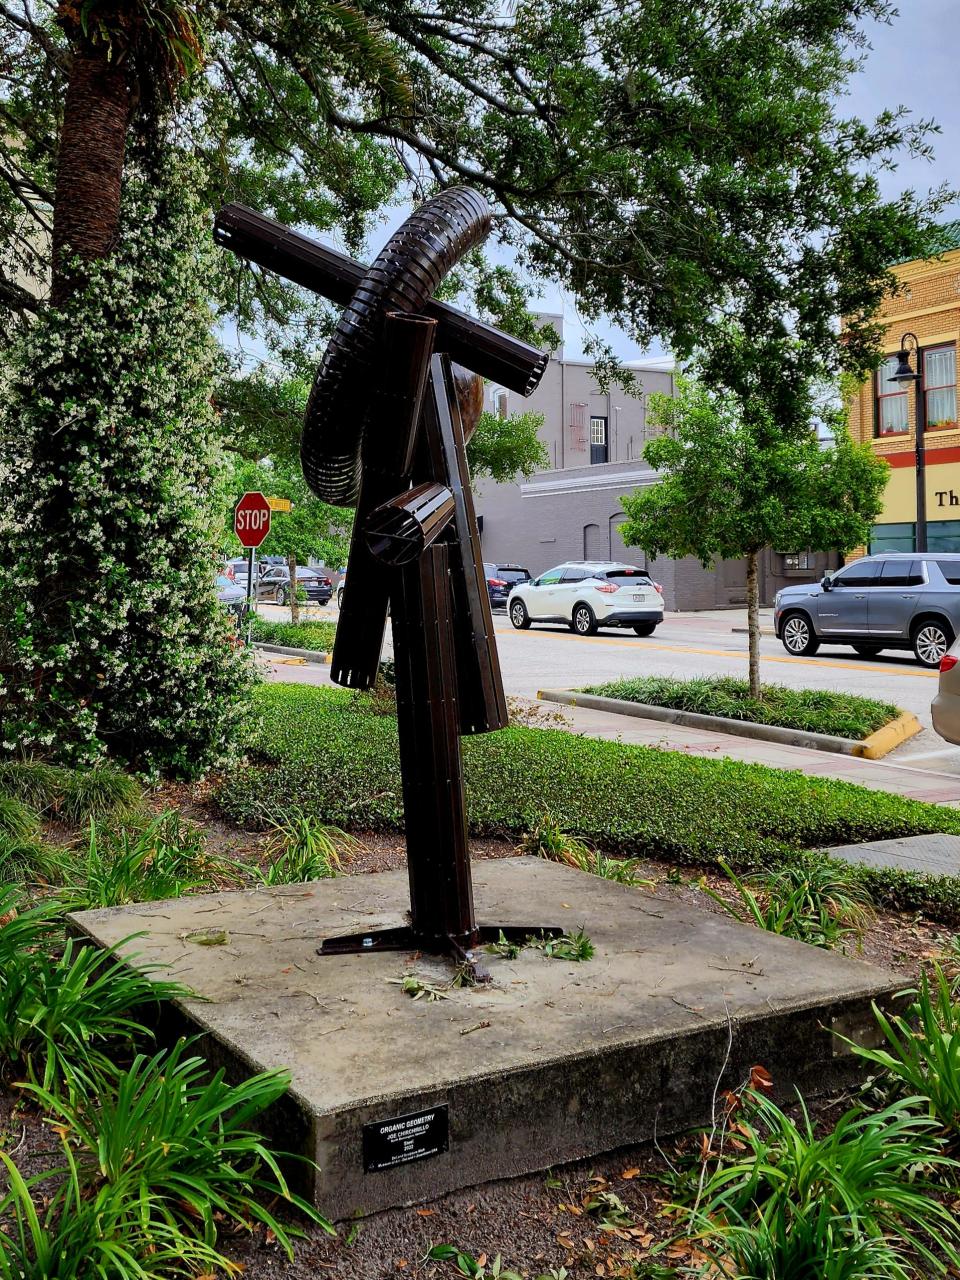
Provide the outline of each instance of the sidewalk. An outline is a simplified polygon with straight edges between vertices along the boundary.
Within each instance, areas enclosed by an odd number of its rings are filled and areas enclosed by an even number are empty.
[[[549,703],[535,703],[539,706],[562,710],[572,731],[589,736],[678,751],[708,757],[723,757],[785,769],[797,770],[809,776],[832,778],[926,802],[960,807],[960,776],[802,748],[771,743],[577,707],[559,707]]]

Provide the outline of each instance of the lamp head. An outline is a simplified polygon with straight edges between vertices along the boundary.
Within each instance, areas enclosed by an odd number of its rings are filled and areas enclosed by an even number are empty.
[[[903,346],[897,354],[898,366],[895,372],[888,380],[900,383],[918,380],[920,376],[919,371],[915,372],[910,366],[910,351]]]

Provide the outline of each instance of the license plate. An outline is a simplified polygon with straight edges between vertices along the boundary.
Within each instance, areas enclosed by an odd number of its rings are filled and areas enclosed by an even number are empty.
[[[633,600],[636,602],[644,602],[647,598],[646,593],[637,593],[633,595]]]

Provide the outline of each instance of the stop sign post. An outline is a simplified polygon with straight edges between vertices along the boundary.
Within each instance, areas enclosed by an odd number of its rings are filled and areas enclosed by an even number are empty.
[[[254,587],[255,563],[255,551],[262,543],[270,532],[271,514],[271,507],[266,497],[260,491],[251,491],[243,494],[236,504],[234,514],[234,531],[242,546],[248,550],[247,616],[252,627],[251,600]]]

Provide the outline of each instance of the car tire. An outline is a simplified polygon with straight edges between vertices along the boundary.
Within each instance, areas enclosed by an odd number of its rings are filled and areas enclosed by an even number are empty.
[[[783,620],[781,627],[781,641],[787,652],[793,656],[803,656],[815,654],[821,645],[813,630],[811,622],[805,613],[789,613]]]
[[[577,634],[583,636],[590,636],[595,634],[598,628],[597,620],[590,606],[583,602],[579,602],[573,608],[570,627]]]
[[[342,609],[343,597],[344,593],[344,589],[342,587],[337,590],[336,597],[337,605],[338,609]]]
[[[940,620],[927,618],[916,624],[911,635],[913,650],[917,661],[923,666],[929,668],[938,668],[941,660],[953,643],[954,637],[948,625]]]
[[[509,613],[511,622],[515,629],[522,630],[529,629],[531,622],[527,609],[522,600],[514,600],[509,607]]]
[[[276,604],[279,606],[285,606],[288,602],[287,591],[283,588],[278,588],[276,594]]]
[[[637,636],[649,636],[653,634],[658,624],[650,622],[633,624],[632,628]]]
[[[853,644],[852,647],[855,653],[864,658],[874,658],[878,657],[881,651],[881,646],[870,644]]]

